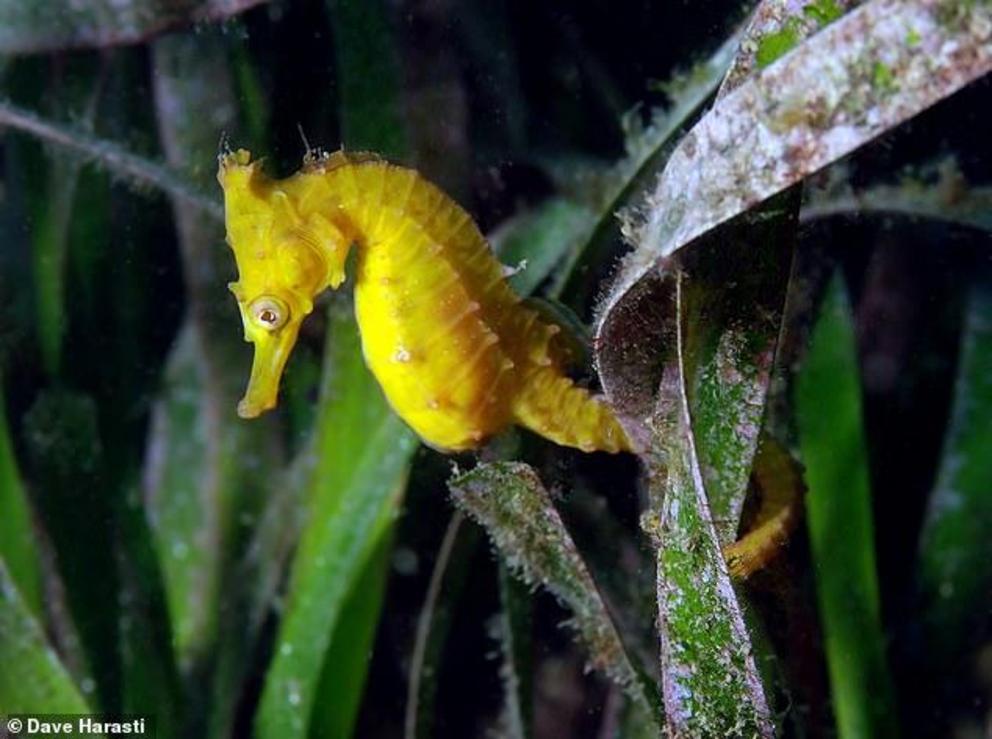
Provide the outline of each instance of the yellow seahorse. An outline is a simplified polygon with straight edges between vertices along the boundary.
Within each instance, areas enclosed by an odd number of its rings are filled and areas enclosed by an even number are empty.
[[[355,245],[355,308],[365,360],[395,412],[430,445],[450,452],[474,448],[512,424],[519,424],[560,445],[612,452],[631,450],[631,443],[609,407],[563,374],[567,349],[556,326],[525,305],[507,282],[502,268],[467,211],[413,170],[396,166],[369,154],[308,155],[300,172],[280,181],[269,178],[246,150],[221,155],[218,178],[224,192],[228,242],[235,254],[240,278],[229,286],[239,303],[246,341],[254,343],[254,359],[247,391],[237,408],[240,416],[250,419],[275,406],[280,379],[302,323],[320,292],[342,285],[348,251]]]

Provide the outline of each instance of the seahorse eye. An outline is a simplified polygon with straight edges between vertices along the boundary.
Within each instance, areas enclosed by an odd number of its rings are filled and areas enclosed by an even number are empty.
[[[268,331],[275,331],[284,325],[289,317],[289,309],[282,301],[273,297],[263,296],[253,301],[249,307],[250,314],[257,325]]]

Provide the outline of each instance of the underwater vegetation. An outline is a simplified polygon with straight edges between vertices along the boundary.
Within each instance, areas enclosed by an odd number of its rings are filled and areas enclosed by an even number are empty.
[[[0,714],[146,715],[160,738],[447,737],[980,737],[992,727],[992,154],[989,143],[992,6],[986,0],[770,0],[697,4],[419,0],[0,1]]]

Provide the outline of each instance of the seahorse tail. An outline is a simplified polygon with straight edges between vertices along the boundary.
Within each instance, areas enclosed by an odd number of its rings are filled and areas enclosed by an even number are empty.
[[[738,580],[745,580],[769,564],[784,548],[801,517],[802,497],[805,490],[801,468],[785,447],[770,437],[762,437],[755,459],[753,477],[761,495],[761,504],[749,531],[736,542],[725,547],[723,551],[731,576]]]
[[[521,381],[512,403],[514,418],[517,423],[558,444],[577,448],[586,452],[601,451],[613,453],[633,450],[632,444],[610,408],[603,399],[594,397],[585,389],[578,386],[553,365],[531,365],[521,376]]]

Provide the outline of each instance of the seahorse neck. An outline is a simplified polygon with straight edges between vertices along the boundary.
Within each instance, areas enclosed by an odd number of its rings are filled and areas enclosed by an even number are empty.
[[[322,199],[318,207],[321,215],[333,224],[351,246],[364,253],[374,249],[377,245],[374,230],[374,221],[378,219],[375,211],[370,212],[368,203],[375,201],[378,206],[386,206],[380,201],[382,193],[374,193],[363,177],[359,176],[360,170],[370,165],[364,163],[356,164],[349,163],[340,166],[325,175],[329,189],[328,197]]]

